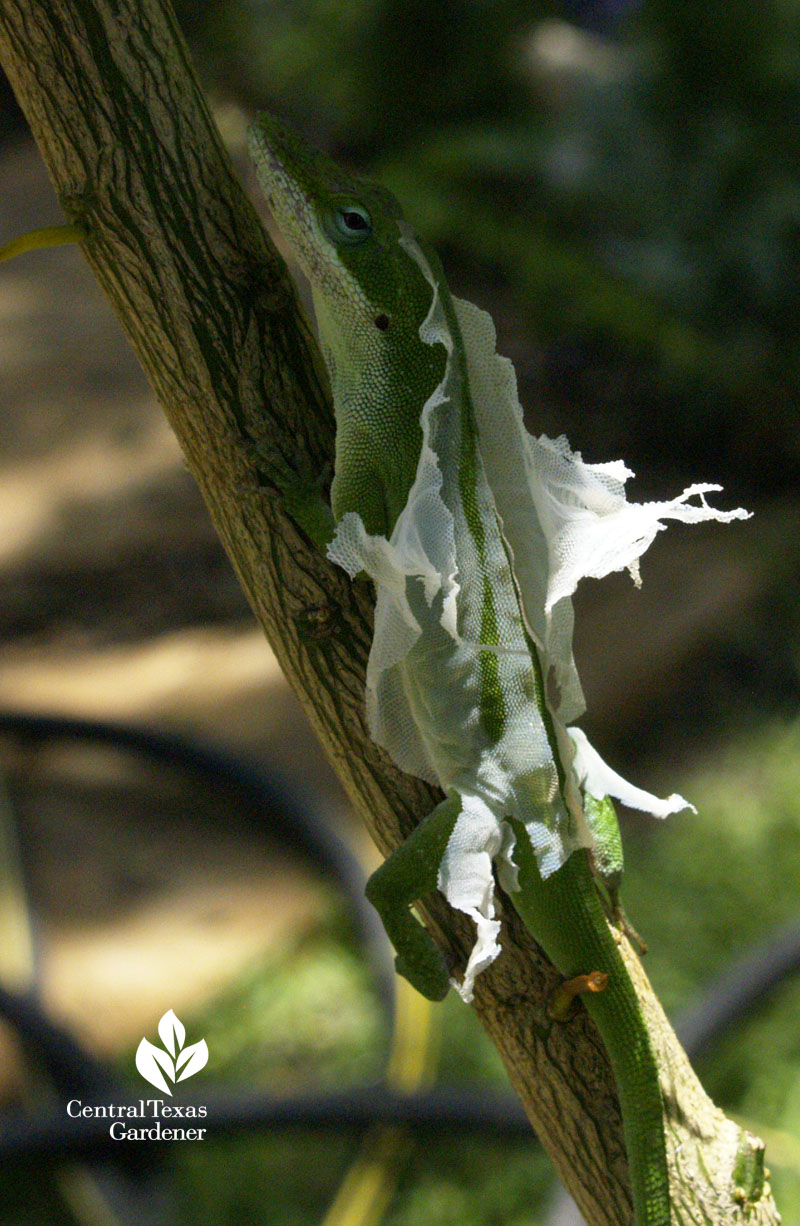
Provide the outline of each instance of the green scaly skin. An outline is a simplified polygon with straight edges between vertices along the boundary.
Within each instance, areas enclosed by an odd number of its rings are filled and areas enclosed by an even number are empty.
[[[446,357],[442,346],[423,344],[418,333],[431,304],[431,289],[420,269],[398,245],[399,205],[384,189],[347,174],[266,116],[251,129],[251,151],[275,220],[311,285],[322,347],[331,378],[337,422],[336,463],[331,499],[335,521],[351,510],[359,514],[368,533],[388,537],[406,503],[416,473],[422,439],[419,413],[443,376]],[[574,852],[560,869],[543,880],[524,826],[515,822],[520,890],[511,897],[526,927],[565,979],[600,971],[609,976],[605,990],[582,995],[602,1037],[616,1078],[628,1157],[636,1226],[670,1226],[669,1194],[662,1107],[656,1063],[635,992],[606,919],[586,853]],[[366,892],[379,911],[398,955],[397,967],[425,996],[439,1000],[448,990],[449,972],[439,948],[410,911],[411,905],[437,888],[439,866],[462,803],[453,791],[371,878]],[[483,530],[470,490],[474,464],[475,426],[467,391],[461,406],[461,494],[473,540],[478,546]],[[487,734],[502,729],[505,708],[495,653],[481,652],[480,711]],[[420,243],[438,285],[464,389],[468,388],[465,357],[455,314],[436,255]],[[497,643],[489,565],[483,569],[482,643]],[[541,666],[531,643],[533,681],[543,711]],[[297,510],[296,518],[306,526],[326,517]],[[279,473],[275,484],[290,490],[291,474]],[[598,816],[613,825],[613,806],[607,805]],[[548,735],[556,763],[559,759],[551,727]],[[331,533],[321,530],[318,543],[325,548]],[[621,864],[605,864],[612,877]]]
[[[658,1081],[658,1070],[636,994],[609,928],[586,856],[577,851],[558,871],[544,881],[540,876],[528,839],[520,838],[514,855],[520,870],[520,892],[512,897],[519,916],[561,974],[567,979],[596,970],[608,974],[608,982],[603,992],[585,992],[581,998],[601,1034],[614,1074],[620,1104],[632,1189],[636,1226],[668,1226],[670,1218],[662,1101]]]

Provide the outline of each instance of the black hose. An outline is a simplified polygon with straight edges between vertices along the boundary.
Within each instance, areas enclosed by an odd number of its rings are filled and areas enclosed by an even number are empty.
[[[394,972],[385,934],[377,913],[364,896],[365,877],[357,858],[327,824],[317,819],[311,804],[290,791],[285,783],[256,764],[171,732],[163,732],[112,722],[77,717],[0,711],[0,732],[23,741],[37,743],[68,740],[106,745],[117,749],[126,750],[196,776],[219,790],[226,789],[256,816],[258,831],[280,837],[282,843],[296,850],[327,877],[334,877],[346,899],[350,914],[360,940],[366,950],[384,1006],[391,1012],[394,998]]]

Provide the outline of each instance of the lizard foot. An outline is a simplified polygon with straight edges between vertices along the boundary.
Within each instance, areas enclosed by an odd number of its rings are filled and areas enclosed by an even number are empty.
[[[432,1001],[440,1001],[446,996],[450,985],[450,974],[444,956],[431,940],[430,952],[423,957],[419,950],[415,951],[413,968],[400,956],[395,957],[395,966],[397,973],[404,977],[421,995]]]
[[[608,982],[608,976],[605,972],[594,971],[587,974],[580,975],[561,983],[553,992],[548,1005],[549,1016],[556,1021],[565,1021],[571,1012],[576,997],[582,993],[589,992],[597,993],[605,990]]]

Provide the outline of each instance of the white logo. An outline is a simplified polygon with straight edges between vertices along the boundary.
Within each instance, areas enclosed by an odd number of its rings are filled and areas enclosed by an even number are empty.
[[[184,1047],[186,1031],[184,1026],[171,1008],[161,1018],[158,1024],[158,1034],[166,1050],[152,1044],[146,1038],[142,1039],[137,1049],[135,1061],[137,1069],[146,1080],[167,1094],[173,1094],[167,1079],[173,1083],[182,1081],[200,1071],[208,1063],[209,1054],[205,1039]]]

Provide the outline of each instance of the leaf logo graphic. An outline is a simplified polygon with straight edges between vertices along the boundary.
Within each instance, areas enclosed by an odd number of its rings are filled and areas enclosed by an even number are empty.
[[[156,1046],[143,1037],[137,1049],[135,1061],[138,1072],[154,1086],[171,1096],[172,1090],[169,1083],[180,1082],[200,1071],[208,1062],[209,1054],[205,1040],[185,1046],[186,1028],[171,1008],[161,1018],[158,1024],[158,1034],[166,1050]]]

